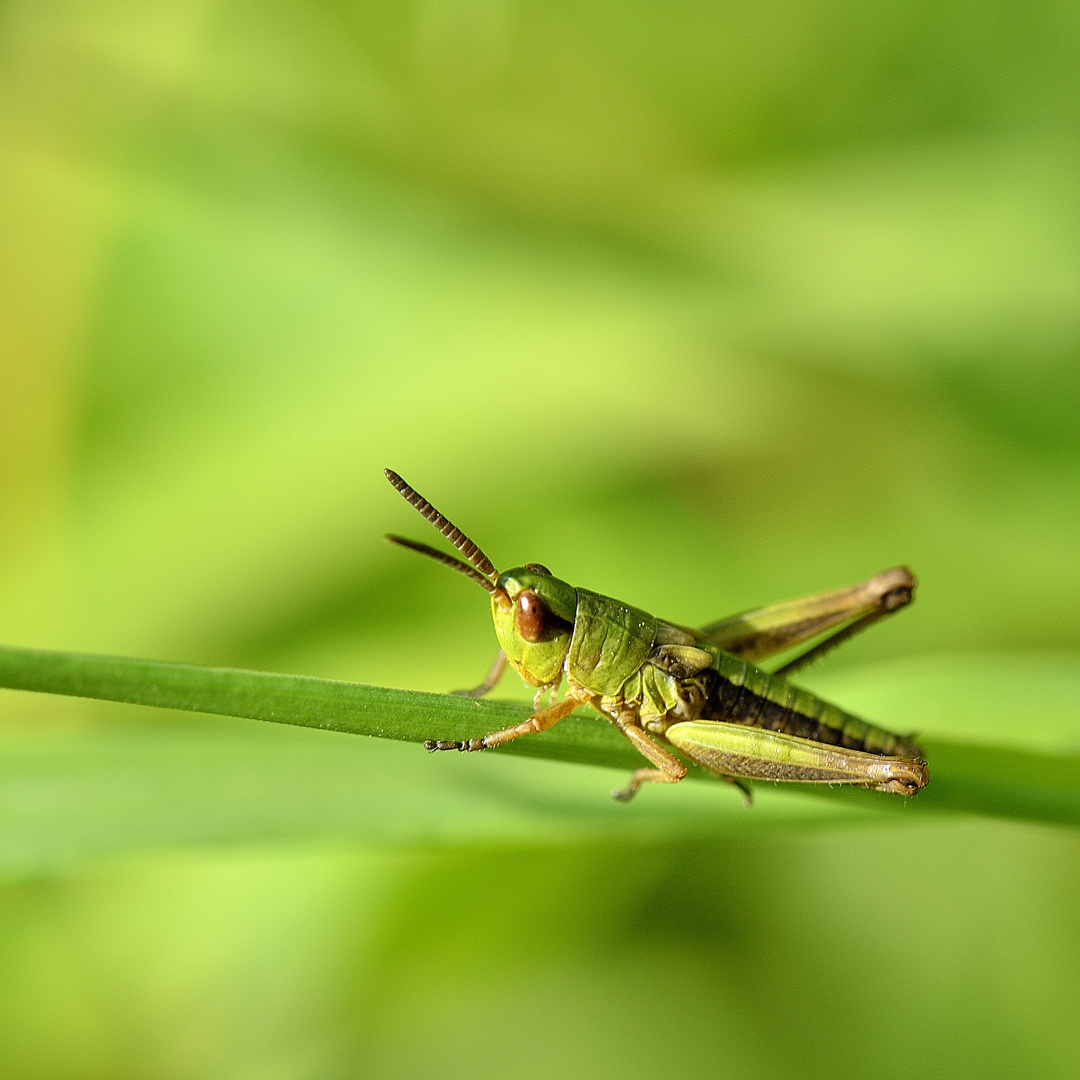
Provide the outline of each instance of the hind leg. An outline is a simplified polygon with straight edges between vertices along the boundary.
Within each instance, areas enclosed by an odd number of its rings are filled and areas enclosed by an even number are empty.
[[[909,604],[916,586],[915,577],[904,567],[895,567],[855,586],[805,597],[741,613],[703,628],[699,633],[714,645],[755,663],[784,652],[819,635],[828,634],[825,638],[775,672],[786,677],[858,633]]]

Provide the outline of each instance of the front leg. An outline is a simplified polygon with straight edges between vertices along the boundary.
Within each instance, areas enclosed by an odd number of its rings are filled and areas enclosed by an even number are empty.
[[[535,713],[522,723],[490,733],[480,738],[462,741],[447,741],[425,740],[424,745],[428,751],[448,750],[473,751],[491,748],[521,736],[546,730],[571,713],[579,706],[588,702],[592,696],[590,692],[581,688],[571,688],[561,702]]]
[[[479,686],[469,689],[452,691],[452,695],[470,698],[479,698],[484,696],[492,690],[504,673],[507,663],[507,657],[501,648],[492,664],[485,679]]]

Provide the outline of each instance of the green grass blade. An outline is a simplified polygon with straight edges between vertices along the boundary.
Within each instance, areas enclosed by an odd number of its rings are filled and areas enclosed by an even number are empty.
[[[530,714],[527,705],[387,688],[308,677],[106,656],[19,648],[0,646],[0,687],[245,718],[418,743],[426,739],[463,740],[518,722]],[[640,758],[608,724],[574,717],[547,733],[498,748],[502,752],[623,768],[637,768]]]
[[[420,742],[427,738],[463,740],[517,721],[529,714],[525,705],[393,689],[309,677],[0,646],[0,687],[247,718],[402,741]],[[870,807],[913,813],[948,811],[1080,825],[1080,756],[1072,753],[1039,752],[1013,747],[926,739],[932,779],[929,788],[912,801],[853,789],[797,787],[797,791]],[[611,726],[595,718],[574,716],[547,733],[515,741],[496,752],[632,770],[640,763],[636,754]],[[706,777],[699,769],[691,775]]]
[[[1037,752],[1010,747],[999,747],[925,739],[924,744],[931,767],[933,782],[918,798],[921,808],[957,811],[1000,817],[1080,826],[1080,755]]]

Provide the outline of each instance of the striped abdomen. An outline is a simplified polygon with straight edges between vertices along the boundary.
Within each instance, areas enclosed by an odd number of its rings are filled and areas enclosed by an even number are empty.
[[[847,713],[804,689],[797,687],[730,654],[714,649],[714,670],[719,673],[699,718],[761,728],[819,742],[880,755],[921,758],[921,750],[909,739],[897,736]]]

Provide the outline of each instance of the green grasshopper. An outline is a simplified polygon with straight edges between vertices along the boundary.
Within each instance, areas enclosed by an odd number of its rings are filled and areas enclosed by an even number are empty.
[[[463,573],[488,591],[500,650],[483,684],[462,694],[477,698],[491,691],[509,663],[536,692],[533,715],[521,723],[466,741],[425,741],[427,750],[478,751],[549,728],[586,703],[611,720],[651,765],[635,771],[626,787],[611,792],[616,799],[629,801],[643,783],[676,783],[687,775],[687,766],[670,748],[741,789],[749,806],[751,779],[851,785],[911,796],[928,783],[928,768],[916,743],[867,723],[787,681],[789,675],[858,632],[910,603],[916,581],[904,566],[886,570],[862,584],[741,613],[697,630],[656,618],[642,610],[560,580],[541,564],[531,563],[499,573],[481,549],[393,471],[384,470],[389,481],[467,560],[392,534],[387,540],[428,556]],[[825,634],[820,642],[770,674],[753,664]],[[564,676],[569,688],[561,701],[555,701]],[[546,692],[551,694],[549,707],[539,707]]]

